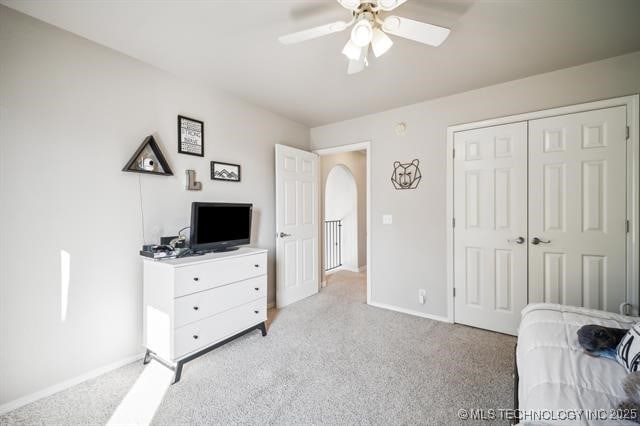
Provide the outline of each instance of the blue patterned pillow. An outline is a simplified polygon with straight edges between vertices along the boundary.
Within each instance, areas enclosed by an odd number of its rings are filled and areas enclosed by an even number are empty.
[[[617,361],[623,365],[628,372],[638,371],[640,364],[640,323],[636,323],[627,333],[620,342],[616,350],[617,356]]]

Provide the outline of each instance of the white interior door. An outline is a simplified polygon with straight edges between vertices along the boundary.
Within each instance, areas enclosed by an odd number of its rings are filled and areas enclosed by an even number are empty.
[[[455,288],[455,321],[461,323],[510,334],[517,334],[521,310],[527,302],[527,122],[511,124],[458,132],[454,136],[454,216],[456,221],[454,231],[455,268],[454,272]]]
[[[276,303],[279,308],[314,294],[318,292],[318,219],[318,155],[309,152],[281,145],[276,145],[276,273]]]
[[[529,209],[530,254],[529,263],[529,302],[551,302],[600,309],[617,312],[620,304],[626,300],[626,107],[616,107],[529,121],[529,168],[530,172]]]

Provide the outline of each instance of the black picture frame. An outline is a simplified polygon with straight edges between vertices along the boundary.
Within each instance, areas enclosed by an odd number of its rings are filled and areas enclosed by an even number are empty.
[[[211,179],[214,180],[229,182],[241,182],[241,166],[238,164],[227,163],[215,161],[211,161]],[[221,167],[226,173],[224,174],[229,177],[223,177],[219,171],[216,170]]]
[[[203,157],[204,155],[204,122],[199,120],[180,115],[178,115],[177,126],[178,153]],[[183,128],[189,131],[188,127],[197,127],[199,126],[200,135],[199,136],[199,144],[197,143],[190,142],[183,138]],[[191,137],[194,141],[198,141],[197,128],[195,128],[195,134],[191,135]]]

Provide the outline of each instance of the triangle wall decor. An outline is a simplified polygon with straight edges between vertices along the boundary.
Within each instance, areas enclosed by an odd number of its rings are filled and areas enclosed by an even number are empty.
[[[169,176],[174,174],[173,173],[157,143],[152,135],[146,137],[142,143],[121,171],[130,172],[144,173]]]

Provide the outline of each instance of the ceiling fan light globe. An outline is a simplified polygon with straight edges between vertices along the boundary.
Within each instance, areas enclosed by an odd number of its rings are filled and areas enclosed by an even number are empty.
[[[360,5],[360,0],[339,0],[340,4],[344,7],[348,9],[354,10],[355,9]]]
[[[371,24],[368,20],[361,20],[356,23],[351,32],[351,40],[356,46],[363,47],[367,46],[371,42],[373,35],[373,28]]]
[[[356,45],[350,40],[348,40],[343,49],[342,52],[345,56],[351,60],[359,60],[362,55],[362,48]]]
[[[394,41],[383,32],[380,29],[376,28],[373,31],[373,36],[371,42],[372,49],[375,56],[378,57],[382,56],[385,53],[392,47]]]
[[[397,5],[397,0],[378,0],[378,5],[384,10],[389,10],[393,8]]]
[[[368,56],[368,47],[364,47],[366,48],[361,48],[361,54],[357,60],[350,59],[349,62],[347,71],[348,75],[358,73],[364,70],[368,65],[367,54]]]

